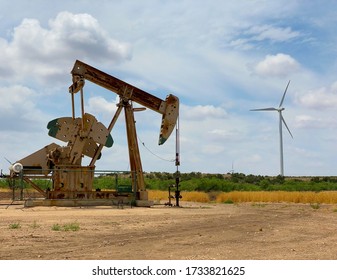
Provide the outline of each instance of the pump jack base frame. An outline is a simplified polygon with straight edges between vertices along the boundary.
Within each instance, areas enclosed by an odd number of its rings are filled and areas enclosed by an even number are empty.
[[[104,206],[116,206],[120,207],[127,206],[146,207],[150,207],[154,205],[154,201],[144,200],[137,200],[133,201],[127,198],[103,199],[46,199],[31,199],[25,200],[24,207],[50,206],[65,207],[69,207]]]

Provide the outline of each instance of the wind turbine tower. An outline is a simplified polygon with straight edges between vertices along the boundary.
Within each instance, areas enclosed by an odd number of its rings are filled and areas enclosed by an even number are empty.
[[[280,147],[280,175],[283,176],[284,176],[284,169],[283,150],[283,146],[282,127],[283,126],[282,123],[283,123],[287,129],[291,137],[293,138],[293,136],[288,127],[282,115],[282,111],[286,110],[284,109],[286,108],[282,107],[285,97],[288,87],[290,83],[290,79],[285,90],[278,108],[274,108],[270,107],[271,108],[253,109],[249,111],[277,111],[279,114],[279,127]]]

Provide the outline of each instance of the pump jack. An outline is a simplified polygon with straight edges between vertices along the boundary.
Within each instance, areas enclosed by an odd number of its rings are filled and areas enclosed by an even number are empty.
[[[135,200],[138,204],[147,206],[151,205],[145,186],[142,166],[138,144],[134,115],[134,111],[142,110],[145,108],[133,108],[133,101],[161,114],[162,118],[158,144],[162,145],[168,139],[176,125],[179,112],[179,99],[171,94],[167,96],[165,101],[138,88],[77,60],[71,70],[73,84],[69,87],[72,103],[72,117],[64,117],[55,119],[49,122],[47,126],[50,136],[62,141],[67,142],[67,146],[63,147],[53,143],[14,163],[11,167],[11,177],[18,177],[20,173],[22,178],[45,196],[47,202],[43,205],[64,205],[64,201],[69,202],[65,205],[88,205],[98,205],[104,204],[102,199],[120,199],[118,192],[93,190],[93,180],[96,161],[100,158],[103,147],[110,147],[114,144],[110,134],[122,110],[124,109],[132,184],[132,191]],[[83,91],[85,80],[89,81],[116,93],[120,99],[115,113],[108,127],[97,121],[94,116],[84,111],[84,96]],[[53,188],[45,192],[36,185],[29,179],[41,176],[46,177],[51,177],[53,182]],[[81,95],[81,118],[75,118],[75,108],[74,95],[79,91]],[[83,155],[90,157],[92,162],[87,166],[81,166]],[[128,195],[123,194],[123,199]]]

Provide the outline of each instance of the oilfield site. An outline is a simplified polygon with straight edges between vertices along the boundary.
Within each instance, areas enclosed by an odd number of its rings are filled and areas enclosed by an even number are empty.
[[[225,174],[203,174],[198,172],[180,173],[179,116],[179,98],[171,94],[163,100],[80,61],[76,60],[72,72],[72,83],[69,88],[72,116],[61,117],[47,122],[48,136],[63,142],[65,146],[54,143],[41,147],[34,152],[14,162],[10,162],[9,174],[0,174],[0,217],[1,241],[0,259],[6,260],[37,259],[53,260],[64,259],[92,260],[99,259],[155,259],[174,260],[207,259],[211,260],[234,259],[304,259],[336,259],[337,179],[333,177],[285,177],[283,173],[283,153],[281,144],[281,158],[280,175],[275,177],[247,175],[232,172]],[[157,172],[144,172],[139,151],[134,112],[146,109],[142,107],[133,107],[134,102],[162,115],[158,144],[163,145],[171,134],[175,135],[175,173]],[[124,111],[130,171],[96,171],[96,161],[100,159],[102,149],[110,148],[114,142],[110,133],[122,112]],[[115,93],[120,99],[110,124],[106,126],[85,110],[84,89],[86,80]],[[280,128],[284,124],[290,132],[281,114],[283,101],[288,87],[288,83],[278,110],[280,118]],[[80,95],[80,117],[76,117],[75,94]],[[90,158],[88,166],[81,161],[84,157]]]
[[[336,206],[328,204],[315,208],[308,204],[296,203],[238,203],[230,204],[181,202],[182,207],[169,207],[162,205],[155,205],[151,207],[127,207],[121,208],[109,206],[65,207],[38,207],[28,208],[15,203],[8,207],[2,204],[0,210],[1,245],[0,258],[4,260],[24,260],[28,259],[63,260],[67,259],[80,260],[136,259],[141,260],[189,260],[200,259],[211,260],[242,259],[265,260],[336,260]]]
[[[17,187],[10,189],[2,186],[0,194],[0,216],[1,242],[0,259],[16,260],[37,259],[63,260],[67,259],[84,260],[106,259],[173,260],[190,260],[197,259],[220,260],[232,259],[281,260],[334,260],[337,256],[336,245],[337,192],[332,190],[328,191],[317,191],[318,187],[333,186],[325,178],[293,182],[288,177],[283,183],[285,187],[291,183],[314,188],[310,191],[251,190],[213,191],[180,191],[179,207],[176,206],[175,189],[170,183],[174,182],[174,173],[169,180],[161,177],[162,185],[172,186],[169,199],[169,188],[161,190],[148,190],[148,199],[154,203],[150,206],[139,207],[127,202],[110,201],[110,205],[54,206],[24,206],[31,200],[45,200],[41,194],[26,183],[24,189]],[[197,174],[181,174],[185,181],[181,181],[182,189],[195,181],[203,182],[205,186],[213,180],[209,174],[207,178],[192,178]],[[220,188],[215,182],[231,183],[227,175],[222,180],[218,174],[213,181],[214,188]],[[154,184],[156,176],[170,176],[158,173],[145,176],[147,183]],[[115,176],[105,176],[100,178],[106,185],[109,179],[111,184],[115,184]],[[42,188],[48,188],[49,184],[45,182],[35,182]],[[234,185],[248,187],[247,183],[236,183]],[[271,184],[268,188],[277,188]],[[99,178],[95,183],[100,185]],[[108,192],[115,192],[109,188]]]
[[[206,280],[216,267],[223,268],[224,276],[233,276],[232,267],[247,267],[244,277],[263,280],[263,274],[270,264],[281,263],[277,268],[272,264],[269,278],[322,278],[328,264],[335,270],[337,259],[337,108],[336,1],[179,1],[79,1],[36,1],[0,0],[0,268],[0,276],[19,278],[19,271],[26,277],[86,279],[93,274],[94,268],[152,266],[151,260],[164,260],[159,266],[174,266],[174,260],[178,260],[176,269],[195,267],[191,277]],[[303,260],[303,262],[282,262],[278,260]]]

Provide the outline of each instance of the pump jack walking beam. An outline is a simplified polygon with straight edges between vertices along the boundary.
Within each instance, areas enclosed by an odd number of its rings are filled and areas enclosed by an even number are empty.
[[[133,101],[142,105],[163,115],[162,120],[159,138],[159,145],[164,144],[172,132],[176,124],[179,111],[179,98],[171,94],[167,96],[165,101],[121,80],[99,70],[78,60],[77,59],[71,72],[73,76],[73,83],[69,88],[69,93],[76,93],[84,86],[83,79],[90,81],[96,84],[116,93],[123,99]]]

